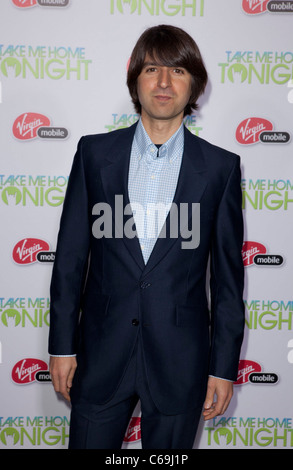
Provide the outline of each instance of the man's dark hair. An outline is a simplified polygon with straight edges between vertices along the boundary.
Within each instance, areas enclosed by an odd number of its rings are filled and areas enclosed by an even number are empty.
[[[207,72],[197,45],[191,36],[183,30],[177,27],[169,25],[159,25],[147,29],[139,38],[132,52],[127,75],[127,84],[136,112],[141,114],[141,106],[138,98],[137,89],[137,79],[141,72],[143,67],[145,58],[147,54],[157,64],[169,67],[183,67],[192,75],[191,96],[189,102],[184,111],[184,116],[192,113],[192,109],[197,109],[197,101],[200,95],[204,92],[208,78]]]

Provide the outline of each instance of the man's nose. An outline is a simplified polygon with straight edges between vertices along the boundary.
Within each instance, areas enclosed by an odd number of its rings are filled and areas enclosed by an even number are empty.
[[[162,88],[166,88],[170,86],[171,85],[171,81],[170,72],[168,69],[169,68],[161,68],[158,78],[158,86]]]

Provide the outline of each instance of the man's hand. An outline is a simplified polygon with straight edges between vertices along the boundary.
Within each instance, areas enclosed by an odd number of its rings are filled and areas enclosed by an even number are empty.
[[[220,415],[224,414],[228,406],[233,395],[233,382],[213,377],[209,377],[208,381],[207,392],[205,401],[203,414],[204,420],[208,420]],[[216,398],[214,402],[214,400],[216,394]]]
[[[60,392],[66,400],[70,401],[70,396],[69,392],[72,385],[72,380],[76,369],[77,363],[75,357],[52,357],[51,355],[49,369],[54,388],[56,392]]]

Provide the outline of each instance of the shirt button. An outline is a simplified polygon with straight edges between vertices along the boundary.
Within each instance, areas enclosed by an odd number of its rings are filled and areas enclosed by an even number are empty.
[[[134,326],[138,326],[139,325],[139,321],[137,319],[133,319],[132,321],[132,325]]]

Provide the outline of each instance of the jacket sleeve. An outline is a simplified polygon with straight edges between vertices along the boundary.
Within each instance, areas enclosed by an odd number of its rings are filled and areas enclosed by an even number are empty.
[[[81,298],[88,261],[90,237],[90,223],[86,182],[82,150],[84,138],[80,138],[70,174],[61,217],[50,289],[50,320],[49,343],[49,354],[56,355],[71,355],[76,353],[76,335],[79,318]]]
[[[242,256],[243,232],[242,203],[240,158],[235,155],[235,161],[227,181],[218,209],[213,234],[211,254],[211,350],[209,374],[218,377],[233,381],[237,379],[239,357],[244,333],[244,305],[243,301],[244,271]]]

